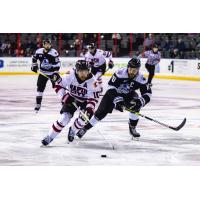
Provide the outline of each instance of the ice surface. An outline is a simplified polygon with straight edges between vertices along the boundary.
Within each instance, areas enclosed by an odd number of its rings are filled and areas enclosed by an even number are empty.
[[[178,132],[168,129],[142,118],[138,125],[138,130],[141,134],[140,141],[131,141],[128,131],[128,112],[122,113],[115,111],[107,116],[102,122],[88,132],[82,140],[77,139],[74,143],[68,144],[67,139],[68,125],[52,143],[48,148],[40,148],[40,141],[47,133],[52,124],[58,117],[61,106],[57,97],[51,87],[49,82],[44,95],[42,110],[36,115],[33,110],[35,104],[36,84],[37,76],[0,76],[0,165],[85,165],[184,165],[200,165],[200,86],[199,82],[167,80],[155,79],[154,81],[152,101],[146,107],[142,109],[141,113],[171,125],[176,125],[180,124],[184,117],[187,117],[186,125]],[[112,150],[109,143],[115,146],[115,150]],[[108,77],[104,77],[104,82],[107,83]],[[106,158],[101,157],[102,154],[107,154]],[[101,136],[103,135],[107,141]]]

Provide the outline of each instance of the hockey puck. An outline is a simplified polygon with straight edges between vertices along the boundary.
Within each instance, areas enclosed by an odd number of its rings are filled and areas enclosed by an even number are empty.
[[[106,157],[108,156],[104,154],[102,155],[100,156],[102,157]]]

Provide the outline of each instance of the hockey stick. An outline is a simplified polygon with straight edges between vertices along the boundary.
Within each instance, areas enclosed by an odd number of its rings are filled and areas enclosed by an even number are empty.
[[[111,68],[107,68],[104,73],[104,74],[101,74],[97,79],[101,78],[103,75]]]
[[[74,105],[81,114],[85,122],[89,122],[89,120],[88,116],[84,113],[82,111],[76,104],[75,102],[71,103]],[[101,136],[108,144],[112,149],[113,151],[115,149],[114,145],[113,145],[107,140],[103,134],[100,134],[102,133],[98,130],[99,135],[101,135]]]
[[[45,77],[52,81],[53,81],[50,77],[40,71],[37,73],[40,74]],[[68,89],[62,86],[59,86],[63,89],[69,91]]]
[[[158,124],[160,124],[160,125],[173,130],[175,131],[179,131],[185,124],[186,122],[186,118],[184,118],[182,122],[176,127],[168,125],[162,122],[160,122],[154,119],[139,113],[139,112],[132,111],[131,109],[126,108],[124,109],[135,114],[139,116],[154,122]]]

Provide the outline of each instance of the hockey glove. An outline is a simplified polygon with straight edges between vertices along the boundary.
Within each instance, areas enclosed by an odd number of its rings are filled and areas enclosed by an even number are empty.
[[[38,69],[38,64],[36,63],[32,63],[31,70],[36,73],[37,73]]]
[[[50,81],[57,82],[59,83],[61,80],[61,78],[58,72],[53,73],[55,74],[49,75],[49,78],[52,80]]]
[[[135,98],[129,102],[126,106],[127,108],[135,112],[141,111],[140,110],[145,104],[145,102],[143,98],[141,97],[137,98]]]
[[[123,97],[118,96],[117,98],[116,96],[113,102],[115,106],[114,108],[119,111],[122,112],[123,112],[124,106],[124,101]]]
[[[89,61],[89,66],[92,67],[96,64],[95,63],[94,61]]]
[[[110,60],[108,64],[109,69],[112,69],[114,66],[114,64],[112,60]]]

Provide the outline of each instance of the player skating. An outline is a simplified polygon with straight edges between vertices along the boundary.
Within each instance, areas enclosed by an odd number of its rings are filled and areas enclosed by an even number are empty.
[[[94,43],[90,43],[88,46],[88,51],[84,56],[86,61],[90,62],[91,66],[91,71],[93,75],[97,78],[100,84],[102,83],[102,79],[101,76],[105,74],[106,70],[106,57],[109,61],[108,62],[108,68],[111,69],[113,68],[114,64],[112,60],[112,53],[108,51],[104,51],[100,49],[97,49]]]
[[[80,138],[91,128],[97,123],[107,116],[107,114],[113,112],[113,109],[120,110],[118,111],[123,112],[124,108],[128,109],[132,112],[129,113],[129,131],[132,136],[137,138],[141,135],[136,131],[136,127],[139,119],[137,115],[133,112],[139,112],[141,108],[145,106],[150,100],[152,91],[147,83],[145,78],[139,72],[139,70],[141,65],[140,61],[137,57],[133,57],[128,63],[127,67],[122,68],[116,71],[109,81],[108,84],[108,89],[101,101],[99,106],[93,116],[89,121],[83,128],[78,131],[77,136]],[[139,88],[141,95],[139,96],[136,92]]]
[[[100,88],[96,79],[90,71],[90,66],[87,61],[83,60],[78,60],[75,66],[75,70],[70,71],[70,73],[64,76],[59,80],[55,86],[56,91],[60,99],[63,104],[61,111],[61,115],[59,119],[55,122],[53,124],[47,136],[42,140],[42,144],[46,146],[55,138],[70,121],[76,111],[78,106],[90,119],[92,117],[94,110],[99,98]],[[80,129],[85,125],[85,122],[81,115],[77,118],[76,118],[72,126],[69,128],[68,137],[69,142],[73,141],[76,133]],[[68,88],[66,90],[62,88]]]
[[[45,89],[48,79],[50,79],[52,84],[52,87],[54,87],[55,83],[55,81],[59,79],[58,72],[60,68],[60,63],[59,56],[58,52],[54,49],[52,48],[51,41],[50,39],[45,39],[43,42],[43,48],[39,48],[35,53],[32,58],[32,65],[31,70],[36,73],[37,73],[39,69],[40,71],[37,82],[37,88],[36,103],[35,110],[36,112],[40,111],[43,94],[43,93]],[[39,67],[38,64],[38,59],[39,61]]]

